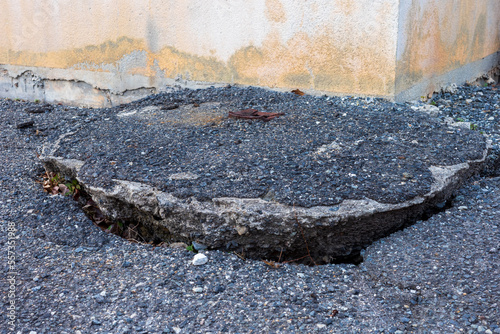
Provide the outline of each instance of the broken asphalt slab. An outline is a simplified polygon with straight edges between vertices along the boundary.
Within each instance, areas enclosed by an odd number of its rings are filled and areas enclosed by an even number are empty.
[[[47,170],[60,173],[68,179],[76,179],[104,213],[113,219],[140,223],[154,241],[198,241],[212,248],[229,248],[253,257],[291,259],[306,255],[308,246],[313,258],[325,262],[352,255],[373,241],[425,216],[428,212],[442,206],[468,177],[480,169],[488,154],[489,143],[479,132],[443,123],[425,113],[381,100],[374,100],[369,107],[352,99],[304,96],[253,89],[227,87],[196,91],[180,90],[160,94],[126,105],[100,110],[97,118],[69,132],[51,135],[40,157]],[[227,115],[249,108],[268,112],[285,114],[265,122],[257,119],[235,119]],[[179,108],[161,108],[174,102]]]

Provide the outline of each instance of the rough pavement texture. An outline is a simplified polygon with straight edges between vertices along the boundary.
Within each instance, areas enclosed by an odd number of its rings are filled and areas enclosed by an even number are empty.
[[[205,333],[209,332],[250,333],[274,332],[288,333],[319,332],[344,333],[455,333],[499,333],[500,270],[498,257],[500,246],[500,179],[492,176],[496,170],[499,139],[500,95],[492,88],[463,87],[455,94],[444,94],[435,100],[441,111],[438,116],[442,120],[447,117],[474,123],[494,141],[489,175],[473,178],[459,190],[451,208],[381,240],[366,249],[362,265],[328,265],[316,267],[288,264],[275,269],[261,261],[243,260],[233,254],[216,251],[207,252],[209,263],[195,267],[190,262],[194,254],[188,251],[129,243],[94,226],[83,214],[75,202],[67,197],[46,195],[35,181],[43,169],[35,154],[49,137],[68,132],[78,126],[78,113],[95,122],[104,122],[99,110],[64,109],[61,105],[46,113],[26,114],[22,109],[31,104],[2,100],[0,104],[0,141],[2,157],[0,168],[0,209],[2,276],[7,276],[7,230],[9,225],[16,227],[16,327],[14,332],[59,333]],[[8,307],[8,282],[2,278],[0,285],[4,310]],[[0,326],[3,332],[9,332],[7,312],[2,311]],[[15,126],[31,119],[35,127],[19,129]],[[352,99],[352,103],[365,103],[360,99]]]
[[[80,171],[81,178],[91,185],[102,187],[112,184],[112,179],[146,183],[180,198],[194,197],[200,201],[220,197],[261,198],[272,192],[272,198],[279,203],[304,207],[339,204],[342,200],[370,198],[382,203],[399,203],[430,192],[432,180],[430,166],[450,166],[482,158],[485,142],[483,137],[476,132],[456,127],[450,127],[422,112],[417,112],[406,106],[395,106],[382,100],[363,101],[338,98],[322,98],[278,93],[255,88],[228,87],[196,91],[183,90],[160,94],[123,106],[99,111],[93,118],[84,115],[88,110],[73,118],[74,125],[69,134],[59,131],[51,133],[48,139],[56,146],[51,155],[86,162]],[[229,111],[237,111],[248,106],[267,112],[282,112],[286,114],[267,122],[227,118]],[[173,102],[180,108],[169,109]],[[194,107],[193,100],[200,106]]]
[[[77,178],[104,213],[116,219],[141,221],[153,231],[162,226],[172,233],[167,241],[197,240],[212,248],[222,248],[235,244],[234,250],[251,257],[283,255],[286,260],[297,258],[305,251],[304,239],[308,241],[313,257],[329,259],[352,255],[374,240],[421,216],[430,209],[445,202],[462,181],[476,171],[487,154],[486,138],[477,131],[447,124],[407,105],[395,106],[383,100],[357,100],[296,95],[292,93],[278,93],[255,88],[226,87],[194,91],[186,89],[155,95],[131,104],[99,111],[100,121],[93,121],[83,114],[74,116],[74,128],[69,132],[58,132],[58,136],[50,136],[41,158],[52,171],[75,170],[64,175],[69,179]],[[281,116],[268,121],[227,118],[228,114],[250,106],[270,114],[284,112]],[[153,233],[155,240],[166,240],[160,235]]]

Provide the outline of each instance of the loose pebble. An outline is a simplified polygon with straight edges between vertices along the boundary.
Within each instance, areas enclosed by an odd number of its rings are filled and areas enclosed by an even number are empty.
[[[205,255],[201,253],[199,253],[195,255],[192,261],[192,264],[196,266],[198,266],[206,264],[208,261],[208,257]]]

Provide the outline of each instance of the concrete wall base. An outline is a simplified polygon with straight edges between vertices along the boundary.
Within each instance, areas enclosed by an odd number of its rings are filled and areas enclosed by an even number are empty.
[[[447,86],[453,83],[460,85],[467,82],[471,82],[486,75],[489,76],[495,76],[490,73],[492,69],[500,65],[500,51],[499,51],[482,59],[465,65],[442,75],[430,77],[425,79],[408,89],[398,93],[394,98],[396,102],[402,102],[421,98],[422,96],[427,97]]]

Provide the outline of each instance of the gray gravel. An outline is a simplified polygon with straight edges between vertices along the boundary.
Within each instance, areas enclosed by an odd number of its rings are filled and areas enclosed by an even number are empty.
[[[500,179],[496,174],[499,143],[500,94],[491,87],[461,87],[457,94],[436,96],[436,104],[442,108],[438,118],[450,117],[474,123],[493,140],[493,149],[487,174],[474,177],[458,192],[451,208],[381,240],[366,248],[364,262],[358,266],[348,264],[311,267],[289,264],[274,268],[261,261],[241,259],[233,254],[216,251],[206,252],[210,262],[201,266],[192,266],[193,253],[182,250],[130,243],[98,229],[82,213],[76,202],[67,197],[45,195],[36,181],[43,170],[35,154],[44,142],[89,122],[105,122],[107,111],[54,106],[43,112],[24,112],[24,108],[37,106],[32,103],[0,100],[0,144],[3,162],[0,166],[0,209],[2,276],[8,276],[7,252],[8,226],[16,226],[16,281],[15,300],[17,321],[14,331],[10,331],[6,312],[2,311],[0,326],[2,332],[43,333],[324,333],[500,333],[500,271],[499,267],[500,237]],[[398,108],[409,108],[416,104],[396,105],[376,99],[331,99],[338,105],[352,103],[371,108],[376,103],[388,113]],[[10,283],[3,279],[0,283],[4,310],[8,308]],[[16,125],[32,120],[34,125],[19,129]],[[247,106],[258,107],[254,101]]]

